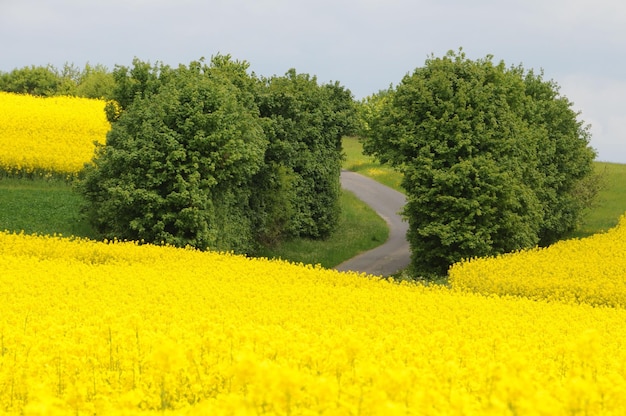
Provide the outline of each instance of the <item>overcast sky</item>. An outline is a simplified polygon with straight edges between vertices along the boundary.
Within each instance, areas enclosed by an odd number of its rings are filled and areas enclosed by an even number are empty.
[[[626,163],[626,2],[620,0],[309,0],[0,0],[0,72],[26,66],[51,64],[58,68],[69,62],[81,68],[86,64],[102,64],[112,70],[116,64],[130,66],[133,58],[175,66],[219,53],[232,55],[235,59],[248,61],[256,75],[282,75],[290,68],[316,76],[320,82],[338,81],[359,99],[398,83],[404,75],[423,65],[429,55],[441,56],[461,46],[471,59],[493,55],[496,62],[502,60],[508,65],[522,64],[526,69],[544,70],[546,78],[555,80],[561,87],[561,93],[572,101],[582,120],[592,125],[592,145],[598,152],[598,160]]]

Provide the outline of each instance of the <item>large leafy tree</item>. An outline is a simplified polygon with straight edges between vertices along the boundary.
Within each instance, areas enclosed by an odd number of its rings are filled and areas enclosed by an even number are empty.
[[[355,118],[354,104],[351,93],[336,83],[319,85],[314,77],[291,70],[285,76],[260,79],[249,73],[247,62],[232,61],[229,55],[217,55],[206,65],[203,60],[175,69],[159,64],[154,65],[135,59],[131,68],[117,66],[114,71],[115,87],[106,111],[113,126],[105,146],[99,148],[93,163],[87,167],[80,188],[88,200],[87,211],[91,221],[104,236],[252,253],[261,245],[269,245],[291,236],[326,237],[336,228],[339,212],[339,180],[341,161],[341,137],[353,127]]]
[[[162,242],[175,245],[247,252],[253,247],[251,220],[247,205],[251,191],[248,182],[261,168],[267,142],[251,95],[245,102],[245,96],[225,73],[223,62],[208,67],[201,62],[193,62],[187,67],[182,65],[175,70],[167,69],[167,82],[155,83],[145,89],[135,88],[135,98],[125,103],[125,109],[108,134],[106,145],[99,148],[92,164],[87,166],[81,188],[89,203],[87,211],[91,221],[105,237]]]
[[[571,108],[571,103],[559,95],[555,84],[520,68],[507,68],[502,62],[495,64],[490,56],[474,61],[467,59],[463,51],[449,53],[442,58],[429,57],[424,66],[405,76],[396,88],[385,92],[385,97],[368,121],[369,135],[364,142],[365,151],[394,166],[403,173],[403,183],[408,201],[404,213],[410,224],[408,238],[412,248],[412,267],[415,274],[427,277],[445,274],[451,264],[464,258],[496,254],[533,246],[545,241],[552,241],[575,227],[583,205],[576,197],[575,189],[591,172],[594,153],[589,147],[589,135]]]

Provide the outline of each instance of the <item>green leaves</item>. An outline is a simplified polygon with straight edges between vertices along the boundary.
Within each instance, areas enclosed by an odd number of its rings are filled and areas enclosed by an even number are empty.
[[[378,99],[372,99],[367,121],[370,134],[364,141],[365,151],[394,166],[404,174],[403,187],[407,190],[408,202],[404,212],[410,224],[409,237],[413,252],[412,266],[416,275],[429,276],[444,275],[451,264],[464,258],[497,254],[535,245],[560,235],[573,227],[582,207],[572,196],[573,186],[590,172],[594,153],[588,147],[588,135],[578,122],[567,101],[559,97],[554,82],[545,82],[531,72],[526,75],[521,67],[507,69],[503,63],[494,64],[490,57],[472,62],[461,51],[448,53],[444,58],[429,57],[424,66],[407,75],[395,89],[384,92]]]
[[[250,249],[252,242],[241,239],[248,231],[230,239],[226,235],[218,238],[216,230],[230,228],[224,221],[235,221],[246,224],[247,220],[235,219],[220,211],[240,211],[241,201],[247,200],[250,191],[246,185],[261,168],[267,143],[258,116],[251,108],[251,102],[243,102],[238,87],[221,75],[209,76],[213,69],[206,67],[200,71],[194,63],[188,67],[180,67],[177,71],[168,72],[167,81],[156,79],[145,65],[138,65],[131,71],[138,80],[128,79],[121,85],[136,85],[146,89],[137,89],[107,137],[107,144],[97,156],[85,176],[83,187],[91,205],[91,218],[104,236],[178,245],[190,245],[201,248],[214,247],[244,251]],[[220,193],[234,195],[230,198],[216,197]]]
[[[335,228],[339,217],[340,175],[342,158],[341,153],[341,137],[353,130],[356,123],[356,112],[351,93],[337,84],[319,85],[315,77],[297,73],[293,68],[282,77],[274,77],[263,80],[264,86],[258,98],[260,115],[268,120],[266,127],[269,143],[265,158],[266,164],[272,167],[267,173],[268,177],[288,180],[290,185],[276,184],[285,194],[293,213],[286,229],[287,235],[326,238]],[[279,173],[273,169],[282,170],[285,174]]]
[[[327,237],[335,228],[339,213],[339,179],[341,159],[341,138],[354,124],[354,108],[351,93],[337,84],[319,85],[314,77],[291,70],[285,76],[260,79],[248,74],[246,62],[233,61],[229,56],[217,55],[208,66],[203,59],[175,69],[134,60],[132,68],[117,67],[114,73],[116,84],[114,99],[120,108],[109,108],[115,116],[106,146],[100,148],[91,165],[86,168],[81,188],[88,202],[87,211],[92,223],[106,237],[248,253],[253,253],[259,245],[272,244],[290,236]]]
[[[6,73],[0,72],[0,91],[10,92],[40,96],[65,96],[69,95],[82,97],[104,99],[110,98],[114,85],[113,75],[107,71],[106,67],[99,65],[93,66],[86,64],[83,70],[66,63],[61,71],[51,65],[18,68]]]

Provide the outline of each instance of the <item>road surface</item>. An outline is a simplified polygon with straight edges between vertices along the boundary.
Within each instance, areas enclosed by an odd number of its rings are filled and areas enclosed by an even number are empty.
[[[408,229],[408,223],[398,214],[406,203],[405,195],[362,175],[348,171],[341,171],[341,184],[344,189],[350,191],[376,211],[388,224],[390,231],[388,240],[383,244],[369,251],[359,254],[334,268],[340,271],[356,271],[374,275],[389,276],[407,267],[410,262],[410,249],[406,237],[406,233]]]

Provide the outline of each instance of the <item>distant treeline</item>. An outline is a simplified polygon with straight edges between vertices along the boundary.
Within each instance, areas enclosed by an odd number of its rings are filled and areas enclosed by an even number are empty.
[[[28,94],[39,96],[69,95],[90,98],[99,98],[108,99],[112,98],[115,84],[113,73],[104,66],[99,64],[95,65],[86,64],[82,69],[72,64],[65,64],[61,70],[51,65],[17,68],[9,72],[0,72],[0,91]]]

